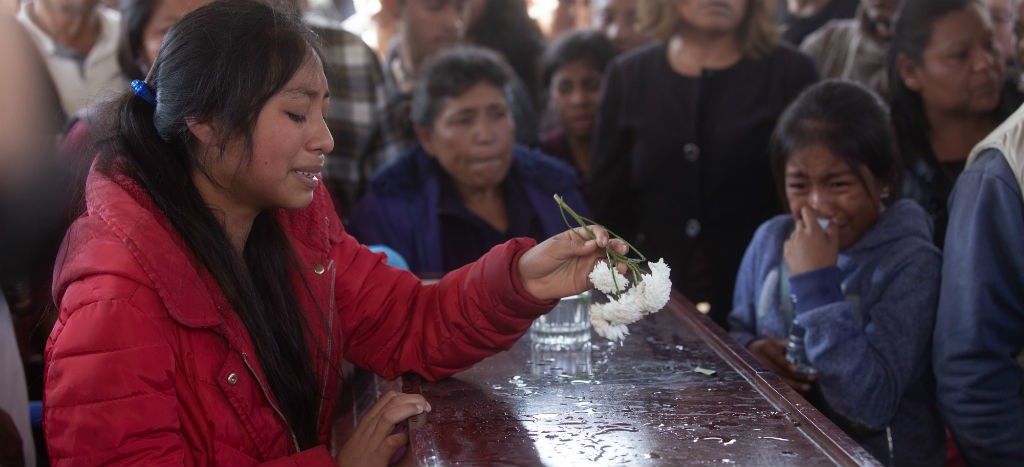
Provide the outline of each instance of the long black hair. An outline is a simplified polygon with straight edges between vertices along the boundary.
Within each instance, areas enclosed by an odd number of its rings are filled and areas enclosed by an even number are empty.
[[[902,172],[886,106],[879,96],[872,91],[857,83],[839,80],[825,80],[807,88],[790,104],[780,117],[770,141],[771,164],[776,184],[784,206],[788,206],[785,190],[785,165],[794,151],[819,145],[826,148],[841,159],[855,172],[866,188],[867,184],[860,174],[859,167],[866,167],[883,186],[888,186],[891,195],[882,201],[890,203],[898,197],[900,177]]]
[[[930,40],[934,24],[950,13],[962,10],[973,4],[978,5],[978,0],[905,0],[897,13],[894,23],[888,62],[891,114],[901,153],[905,158],[904,162],[910,164],[916,157],[924,157],[937,164],[935,157],[928,144],[929,124],[920,94],[908,88],[901,78],[897,64],[898,57],[902,55],[918,63],[923,63],[923,53]]]
[[[553,77],[559,69],[574,62],[582,60],[589,66],[597,70],[603,75],[608,65],[617,53],[614,44],[602,32],[595,30],[578,30],[564,34],[547,49],[542,58],[542,71],[541,82],[544,88],[549,88]]]
[[[246,328],[268,384],[300,450],[320,444],[316,417],[320,401],[311,357],[309,325],[290,285],[289,272],[296,272],[299,262],[282,228],[271,212],[265,211],[256,217],[242,255],[236,253],[223,228],[190,179],[193,172],[208,173],[186,120],[214,124],[220,130],[218,143],[222,151],[231,140],[244,139],[244,157],[251,161],[255,122],[264,104],[283,87],[312,54],[320,55],[315,35],[305,27],[297,14],[282,12],[256,0],[217,0],[188,14],[169,32],[152,68],[148,84],[156,92],[156,106],[130,93],[113,105],[110,135],[98,162],[100,170],[111,177],[121,172],[139,184],[166,216],[202,265],[208,270]]]

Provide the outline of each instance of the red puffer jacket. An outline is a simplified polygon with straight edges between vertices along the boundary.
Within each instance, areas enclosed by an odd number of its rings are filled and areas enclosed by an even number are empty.
[[[87,186],[87,213],[69,229],[55,273],[54,296],[61,315],[48,341],[44,425],[52,465],[60,466],[335,466],[325,446],[296,453],[296,445],[271,396],[246,331],[207,272],[197,270],[195,259],[149,197],[126,177],[113,180],[93,172]],[[497,351],[511,347],[535,318],[555,303],[537,300],[524,290],[515,271],[518,259],[533,241],[516,239],[494,249],[479,261],[447,275],[440,283],[424,287],[415,275],[386,266],[383,256],[369,251],[344,232],[322,185],[309,208],[278,214],[298,256],[310,293],[298,293],[319,341],[330,349],[329,357],[312,362],[324,396],[319,413],[322,440],[327,438],[339,382],[331,368],[339,368],[341,357],[390,379],[410,371],[431,379],[446,377]],[[296,291],[305,291],[297,274],[291,280]]]

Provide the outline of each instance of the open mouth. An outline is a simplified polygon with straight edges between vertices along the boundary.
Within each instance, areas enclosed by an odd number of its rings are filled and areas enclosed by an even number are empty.
[[[294,172],[308,179],[313,181],[317,181],[319,178],[319,172],[306,172],[308,171],[295,170]]]

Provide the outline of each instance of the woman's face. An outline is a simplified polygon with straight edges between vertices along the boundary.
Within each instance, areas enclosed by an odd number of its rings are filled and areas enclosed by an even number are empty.
[[[946,14],[933,25],[929,41],[922,54],[921,64],[901,55],[898,61],[901,78],[908,89],[916,92],[921,96],[927,114],[939,113],[965,115],[981,115],[992,111],[998,103],[1004,76],[1004,67],[992,28],[983,11],[972,7]]]
[[[560,67],[552,77],[550,92],[550,98],[561,124],[567,131],[572,138],[589,138],[595,124],[597,109],[603,77],[602,72],[585,60],[576,60]]]
[[[856,171],[829,149],[821,145],[797,149],[790,154],[785,167],[784,178],[785,193],[792,215],[799,219],[802,207],[809,207],[818,217],[827,219],[838,226],[840,250],[855,244],[876,222],[880,213],[882,186],[868,169],[862,166]]]
[[[599,30],[609,38],[620,52],[632,49],[649,41],[650,37],[637,29],[637,0],[599,0],[594,3],[597,13],[597,17],[595,23]]]
[[[986,6],[996,39],[999,45],[1002,58],[1004,63],[1009,64],[1016,61],[1016,47],[1017,39],[1015,29],[1017,21],[1017,13],[1013,0],[986,0]]]
[[[308,205],[320,180],[326,154],[333,149],[333,140],[324,119],[329,105],[327,83],[319,58],[311,53],[305,62],[281,90],[269,99],[259,113],[253,133],[253,153],[249,164],[244,158],[244,139],[239,136],[230,141],[223,153],[217,154],[207,150],[206,167],[212,179],[213,184],[197,171],[193,175],[193,180],[207,202],[229,214],[252,215],[269,208],[299,209]],[[216,126],[192,125],[193,132],[208,148],[215,144]]]
[[[688,28],[698,32],[717,35],[736,35],[747,13],[749,0],[675,0],[676,10],[684,24]]]
[[[514,124],[511,119],[505,94],[500,88],[488,83],[479,83],[459,96],[443,99],[442,107],[431,129],[417,127],[417,135],[426,152],[436,159],[461,191],[487,189],[499,186],[507,174],[513,159]]]
[[[868,18],[874,23],[880,23],[886,25],[887,30],[892,20],[903,0],[860,0],[861,7],[865,12]]]
[[[416,66],[424,60],[442,50],[458,44],[462,40],[466,30],[465,21],[467,14],[467,0],[406,0],[401,6],[401,22],[403,34],[402,39],[408,41],[407,45],[414,56],[411,57]]]
[[[156,8],[144,27],[142,33],[142,40],[145,63],[140,64],[143,68],[142,72],[147,73],[154,62],[167,32],[175,24],[185,15],[205,4],[208,0],[158,0]]]

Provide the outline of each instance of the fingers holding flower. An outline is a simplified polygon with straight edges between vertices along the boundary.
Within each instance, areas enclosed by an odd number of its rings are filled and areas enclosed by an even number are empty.
[[[544,241],[529,250],[520,258],[518,268],[524,287],[534,296],[541,299],[556,299],[581,293],[591,288],[588,274],[599,260],[606,257],[605,250],[616,244],[608,240],[609,236],[606,230],[597,226],[587,226],[568,230]]]
[[[572,235],[603,250],[605,259],[591,263],[587,277],[590,283],[608,297],[609,302],[592,305],[590,310],[592,325],[598,334],[612,340],[622,340],[628,333],[628,325],[651,313],[657,312],[667,304],[671,290],[670,269],[663,261],[649,262],[640,252],[616,235],[574,212],[559,196],[555,194],[555,200],[558,204]],[[646,262],[650,272],[646,274],[641,270],[641,265]],[[578,226],[574,228],[569,221],[570,216]],[[631,250],[638,258],[628,257]],[[614,238],[607,241],[609,235]]]

